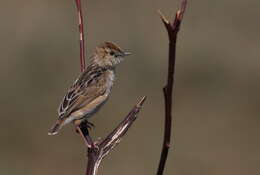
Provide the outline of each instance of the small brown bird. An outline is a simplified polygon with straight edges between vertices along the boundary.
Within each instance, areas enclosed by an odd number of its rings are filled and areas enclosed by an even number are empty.
[[[57,134],[60,129],[65,125],[72,122],[78,126],[82,122],[87,120],[91,116],[99,110],[102,105],[106,102],[110,93],[115,77],[115,67],[122,61],[124,57],[130,54],[129,52],[125,52],[112,42],[106,42],[97,47],[93,55],[90,59],[90,63],[87,67],[84,72],[82,72],[78,78],[70,88],[64,97],[59,107],[58,112],[59,117],[57,121],[53,127],[49,130],[48,135],[53,135]]]

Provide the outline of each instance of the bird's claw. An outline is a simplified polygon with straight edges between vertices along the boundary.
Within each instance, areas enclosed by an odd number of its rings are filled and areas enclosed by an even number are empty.
[[[84,122],[84,123],[88,129],[96,128],[94,127],[96,126],[92,123],[86,120],[86,122]]]

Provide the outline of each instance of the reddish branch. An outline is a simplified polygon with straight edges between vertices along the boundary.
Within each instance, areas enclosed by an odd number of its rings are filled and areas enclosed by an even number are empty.
[[[80,58],[81,72],[83,72],[85,68],[85,49],[84,32],[84,27],[82,11],[81,4],[81,0],[75,0],[76,5],[78,14],[78,18],[79,30],[80,38],[79,36],[80,42]]]
[[[126,133],[137,117],[137,115],[146,99],[146,97],[142,97],[140,101],[136,104],[124,119],[110,134],[108,134],[106,138],[94,142],[90,136],[88,132],[88,128],[85,127],[87,126],[81,125],[78,129],[79,132],[84,139],[86,143],[88,151],[87,158],[88,156],[88,160],[87,162],[85,175],[96,175],[100,164],[103,159],[121,140],[121,139]]]
[[[105,139],[97,141],[94,142],[90,136],[88,130],[87,126],[82,123],[77,129],[80,134],[83,138],[86,144],[88,151],[87,158],[88,156],[88,161],[86,166],[87,166],[85,175],[96,175],[97,173],[98,168],[103,158],[119,143],[121,139],[126,133],[137,117],[137,115],[139,112],[146,98],[147,97],[142,97],[142,99],[138,102],[124,119]],[[84,24],[81,6],[81,0],[75,0],[77,8],[79,20],[80,45],[80,64],[81,71],[82,73],[85,69],[85,52],[84,29]]]
[[[139,112],[146,98],[147,97],[142,97],[142,99],[138,102],[124,119],[106,138],[96,142],[92,142],[88,144],[94,145],[88,148],[88,158],[87,167],[85,175],[96,175],[100,163],[105,156],[119,143],[121,139],[126,133],[137,117],[137,115]]]
[[[177,35],[180,29],[180,27],[185,10],[187,4],[187,0],[182,0],[180,9],[176,13],[174,21],[172,23],[167,20],[163,14],[159,11],[160,16],[162,21],[164,24],[168,34],[169,42],[169,47],[168,70],[168,74],[167,83],[165,87],[163,89],[165,105],[165,116],[164,133],[164,137],[162,149],[161,156],[158,169],[157,171],[157,175],[162,175],[163,173],[168,154],[169,149],[170,147],[170,143],[172,124],[172,95],[174,83],[175,64],[176,56],[176,47]]]

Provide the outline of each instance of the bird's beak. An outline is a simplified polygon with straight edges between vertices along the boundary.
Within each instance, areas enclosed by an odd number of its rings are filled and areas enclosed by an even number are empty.
[[[130,52],[123,52],[123,56],[127,56],[133,54]]]

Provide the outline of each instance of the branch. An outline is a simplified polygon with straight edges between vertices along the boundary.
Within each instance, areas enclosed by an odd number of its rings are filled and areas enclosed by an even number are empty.
[[[94,142],[90,136],[88,130],[88,123],[82,123],[79,127],[78,125],[77,130],[81,136],[83,138],[88,149],[88,153],[87,155],[88,159],[86,171],[85,175],[96,175],[97,173],[98,168],[103,158],[119,143],[121,139],[126,133],[137,117],[137,115],[139,112],[143,104],[147,97],[143,97],[134,107],[121,123],[104,139],[103,140]],[[85,69],[85,53],[84,28],[83,17],[82,13],[81,4],[81,0],[75,0],[76,5],[77,7],[79,23],[80,43],[80,64],[81,71],[82,73]]]
[[[84,24],[83,15],[81,5],[81,0],[75,0],[76,5],[78,14],[78,24],[79,28],[80,50],[80,69],[82,73],[84,71],[86,66],[85,63],[85,47]],[[86,145],[89,147],[93,146],[93,142],[91,138],[88,133],[88,129],[83,127],[79,127],[78,125],[77,130],[81,136],[84,140]]]
[[[87,167],[85,175],[96,175],[97,173],[98,168],[103,158],[119,143],[121,139],[126,133],[137,117],[137,115],[139,112],[143,104],[146,99],[146,97],[142,97],[142,98],[133,108],[120,124],[104,139],[100,141],[94,142],[91,141],[89,144],[93,146],[88,147],[88,158]]]
[[[164,137],[161,154],[159,165],[157,172],[157,175],[162,175],[163,173],[168,154],[168,153],[170,146],[171,131],[172,125],[172,94],[174,83],[175,64],[176,56],[176,47],[177,35],[180,29],[180,27],[183,17],[187,4],[187,0],[182,0],[180,9],[176,12],[175,18],[173,22],[172,23],[168,21],[164,15],[159,11],[158,12],[165,27],[167,31],[169,40],[169,48],[168,69],[168,74],[167,83],[165,87],[163,89],[165,105],[165,114],[164,133]]]
[[[80,59],[81,71],[82,73],[85,69],[85,49],[84,32],[84,24],[82,12],[81,5],[81,0],[75,0],[76,5],[78,14],[78,19],[79,29],[80,49]]]

